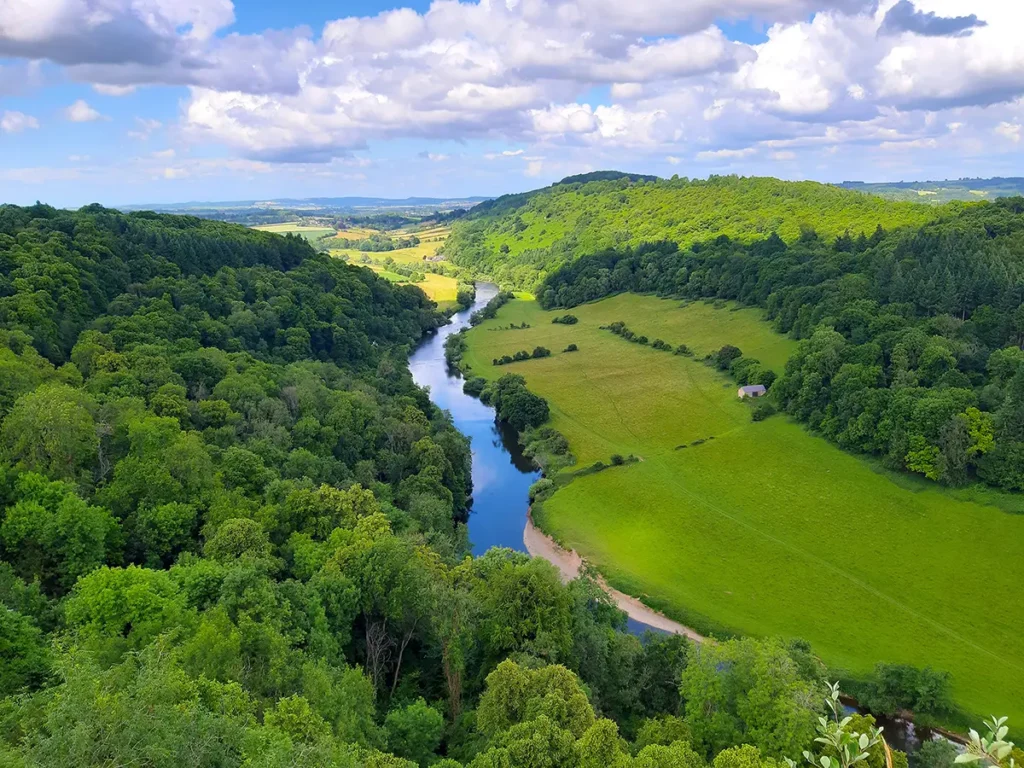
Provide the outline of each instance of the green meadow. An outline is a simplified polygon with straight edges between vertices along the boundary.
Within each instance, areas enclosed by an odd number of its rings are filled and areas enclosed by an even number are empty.
[[[324,237],[335,234],[335,229],[328,227],[323,227],[302,225],[291,223],[282,223],[280,224],[263,225],[252,227],[255,229],[282,234],[290,233],[299,235],[312,242]]]
[[[1004,510],[1021,508],[1019,498],[976,489],[954,492],[905,476],[890,476],[867,461],[839,450],[781,415],[753,423],[749,406],[736,398],[736,383],[698,360],[727,342],[780,371],[795,343],[774,333],[757,310],[622,295],[570,310],[580,321],[571,327],[550,322],[565,311],[543,312],[534,301],[519,299],[470,332],[466,361],[474,374],[493,379],[505,373],[522,373],[531,389],[549,400],[552,425],[567,436],[582,467],[618,454],[636,454],[642,461],[579,478],[562,488],[538,510],[538,523],[564,544],[581,552],[617,586],[703,632],[805,637],[830,665],[854,675],[868,672],[878,661],[903,662],[951,672],[956,702],[974,715],[1006,714],[1018,725],[1024,722],[1024,631],[1024,516]],[[694,360],[634,344],[598,328],[619,319],[638,333],[694,349]],[[491,358],[542,345],[552,350],[552,357],[494,367]],[[561,352],[570,342],[579,345],[578,353]],[[525,322],[529,329],[508,329]]]

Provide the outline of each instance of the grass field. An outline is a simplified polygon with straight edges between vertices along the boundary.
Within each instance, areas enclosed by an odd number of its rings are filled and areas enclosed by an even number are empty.
[[[426,280],[416,283],[412,283],[405,277],[375,265],[365,265],[389,281],[401,284],[413,284],[420,288],[426,295],[443,309],[454,303],[457,297],[457,280],[447,276],[430,273],[425,273]]]
[[[340,239],[353,240],[360,240],[365,239],[378,232],[378,230],[364,227],[352,227],[342,230],[338,230],[336,237]]]
[[[291,223],[283,223],[279,224],[263,225],[254,227],[254,229],[282,234],[290,233],[300,235],[308,240],[313,241],[325,236],[333,234],[336,231],[332,228],[326,227],[308,226]]]
[[[524,374],[530,388],[550,400],[553,425],[566,435],[583,466],[616,453],[639,455],[643,461],[574,480],[543,504],[538,523],[599,566],[613,584],[699,630],[806,638],[829,664],[855,674],[868,672],[878,661],[910,663],[952,672],[955,699],[972,714],[1009,714],[1011,724],[1024,725],[1024,632],[1024,516],[1009,514],[994,504],[1014,505],[1019,499],[981,490],[952,493],[908,477],[896,482],[864,460],[843,452],[780,415],[754,424],[732,381],[702,363],[624,341],[597,327],[618,319],[650,337],[689,345],[699,356],[729,342],[778,369],[793,345],[773,333],[754,310],[734,311],[636,296],[620,296],[571,310],[581,321],[575,326],[554,325],[534,301],[511,301],[496,317],[471,331],[466,359],[475,374],[491,378],[511,372]],[[541,344],[553,350],[553,357],[494,368],[491,358]],[[492,330],[524,321],[533,326],[525,330]],[[570,341],[579,344],[579,353],[561,353]]]

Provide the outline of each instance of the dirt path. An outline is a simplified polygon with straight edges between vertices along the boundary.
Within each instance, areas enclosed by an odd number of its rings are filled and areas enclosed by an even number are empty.
[[[564,549],[533,524],[532,516],[528,513],[527,523],[524,532],[524,544],[531,557],[540,557],[552,563],[560,571],[563,581],[567,582],[577,577],[584,561],[577,552]],[[630,618],[664,631],[685,636],[697,642],[701,642],[707,639],[695,631],[676,622],[643,604],[640,600],[612,588],[599,576],[599,584],[609,595],[620,609],[627,613]]]

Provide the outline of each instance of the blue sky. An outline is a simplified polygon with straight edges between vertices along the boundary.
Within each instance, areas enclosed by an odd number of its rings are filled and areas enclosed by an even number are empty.
[[[489,195],[538,187],[569,174],[605,168],[694,177],[728,173],[837,181],[1023,175],[1024,49],[1015,39],[1024,19],[1024,4],[993,0],[694,0],[513,0],[490,2],[264,2],[260,0],[8,0],[0,27],[0,201],[75,206],[95,201],[109,204],[339,195]]]

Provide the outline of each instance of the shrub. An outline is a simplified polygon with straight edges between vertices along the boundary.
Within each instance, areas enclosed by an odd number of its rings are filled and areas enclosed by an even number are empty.
[[[728,370],[733,361],[742,356],[741,350],[733,345],[725,345],[712,356],[713,361],[720,370]]]
[[[943,740],[937,741],[926,741],[921,747],[916,756],[916,762],[917,768],[953,768],[955,759],[958,753],[956,749],[950,742]]]
[[[644,335],[639,335],[641,336],[636,336],[633,340],[639,344],[646,345],[648,342],[648,337]]]
[[[652,343],[652,348],[660,350],[669,351],[673,348],[669,344],[661,339],[655,339]]]
[[[612,466],[620,466],[625,463],[625,459],[622,455],[618,454],[613,454],[610,459]]]
[[[550,497],[555,490],[553,481],[548,478],[541,478],[532,485],[529,490],[529,499],[531,503],[538,501],[542,501]]]
[[[777,408],[771,401],[764,398],[760,398],[756,402],[752,415],[753,421],[758,422],[767,418],[773,415],[777,412]]]
[[[485,379],[481,377],[473,377],[465,381],[463,388],[464,393],[475,397],[479,397],[487,383]]]
[[[551,355],[551,351],[549,349],[542,346],[538,346],[532,351],[532,356],[534,359],[547,357]]]
[[[573,352],[578,351],[578,346],[574,343],[570,343],[564,350],[564,352]]]
[[[674,349],[674,354],[679,355],[688,356],[692,356],[692,352],[686,344],[680,344]]]
[[[568,314],[553,318],[552,323],[557,324],[573,325],[578,322],[578,318],[571,314]]]

